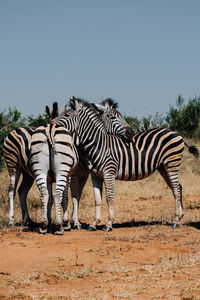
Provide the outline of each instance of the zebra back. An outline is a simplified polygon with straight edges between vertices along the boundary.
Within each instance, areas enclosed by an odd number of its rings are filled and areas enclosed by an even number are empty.
[[[11,131],[5,139],[3,147],[3,155],[5,160],[9,175],[10,176],[15,173],[24,171],[24,172],[29,174],[29,175],[33,176],[29,163],[30,152],[31,138],[35,128],[29,127],[22,127]],[[58,110],[58,106],[57,102],[53,102],[53,110],[50,110],[48,106],[46,106],[46,113],[48,114],[49,120],[56,117],[65,115],[66,111],[66,105],[60,110]]]
[[[75,99],[70,100],[71,108],[78,113],[79,123],[77,133],[80,139],[80,144],[82,152],[82,156],[89,170],[102,177],[103,172],[107,172],[110,170],[115,173],[116,178],[123,180],[136,180],[145,178],[151,174],[162,164],[166,165],[171,172],[177,172],[180,166],[181,159],[183,155],[184,145],[183,138],[177,133],[168,129],[162,128],[158,128],[138,133],[134,135],[131,142],[129,143],[124,142],[120,137],[107,134],[105,125],[101,119],[95,113],[92,109],[86,102]],[[63,117],[63,125],[67,127],[71,125],[72,123],[71,119]],[[74,118],[75,114],[70,118]]]
[[[115,139],[113,146],[118,154],[118,160],[120,164],[117,179],[124,180],[139,180],[149,176],[159,168],[159,166],[164,165],[173,172],[178,172],[183,154],[184,146],[184,142],[182,137],[177,133],[168,129],[162,128],[157,128],[151,130],[138,133],[134,136],[132,141],[129,146],[120,141]]]
[[[9,175],[11,176],[13,174],[17,172],[17,170],[24,171],[29,174],[32,175],[32,174],[29,167],[29,159],[30,147],[31,137],[34,131],[34,129],[29,127],[22,127],[14,130],[10,132],[10,133],[5,139],[3,147],[3,155],[5,160]]]
[[[78,153],[74,144],[74,134],[63,127],[55,124],[49,124],[46,126],[38,127],[34,132],[32,136],[31,143],[31,167],[35,176],[37,181],[43,169],[47,170],[51,176],[58,173],[58,171],[62,173],[61,177],[62,176],[69,177],[76,166],[78,162]]]

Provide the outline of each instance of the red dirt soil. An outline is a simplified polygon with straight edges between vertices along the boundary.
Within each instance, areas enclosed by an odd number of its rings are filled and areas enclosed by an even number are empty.
[[[101,230],[94,232],[87,232],[86,230],[66,232],[63,236],[57,236],[50,234],[43,235],[33,232],[24,232],[23,228],[3,229],[0,233],[0,299],[171,299],[200,299],[200,229],[194,224],[190,226],[181,226],[175,230],[166,225],[158,225],[144,224],[144,226],[131,227],[130,223],[114,228],[112,232],[106,233]]]

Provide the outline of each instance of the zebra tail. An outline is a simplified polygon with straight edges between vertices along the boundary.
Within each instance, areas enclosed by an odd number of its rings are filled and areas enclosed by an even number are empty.
[[[186,142],[184,141],[185,146],[187,147],[189,152],[192,154],[198,159],[200,154],[198,148],[195,146],[191,146]]]
[[[54,154],[56,154],[56,149],[54,139],[52,136],[52,131],[48,127],[47,125],[46,131],[46,135],[50,145],[51,145],[51,146],[53,150]]]

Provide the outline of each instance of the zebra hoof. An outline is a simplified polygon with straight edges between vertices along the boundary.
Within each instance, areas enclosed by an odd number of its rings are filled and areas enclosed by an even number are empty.
[[[179,225],[180,224],[174,223],[173,222],[172,227],[173,229],[177,228]]]
[[[102,230],[106,232],[111,232],[112,231],[112,227],[105,226],[107,227]]]
[[[90,225],[87,229],[87,231],[93,232],[91,231],[96,231],[96,228],[91,226]]]
[[[40,227],[38,232],[41,234],[46,234],[47,232],[47,228],[42,228]]]
[[[59,225],[57,225],[54,233],[56,235],[63,235],[64,234],[64,230],[63,226]]]
[[[80,230],[82,229],[82,226],[80,225],[75,225],[74,224],[73,229]]]
[[[69,224],[68,226],[64,226],[64,231],[71,231],[71,226]]]
[[[24,220],[23,225],[29,227],[33,227],[35,224],[35,222],[31,219],[29,219],[25,221]]]
[[[45,223],[41,223],[41,227],[40,225],[38,232],[41,234],[46,234],[47,232],[48,227],[47,229],[48,225],[45,221]]]
[[[64,231],[71,231],[71,225],[67,222],[63,222],[63,225]]]
[[[64,229],[60,229],[62,230],[55,231],[55,233],[53,234],[58,235],[63,235],[64,233]]]
[[[11,226],[9,227],[14,226],[14,218],[10,219],[9,218],[8,225],[9,226]]]

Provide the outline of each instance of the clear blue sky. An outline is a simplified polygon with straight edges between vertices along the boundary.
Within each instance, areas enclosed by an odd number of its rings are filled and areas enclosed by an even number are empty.
[[[169,110],[170,104],[174,105],[176,98],[180,94],[186,99],[200,94],[200,0],[79,0],[0,0],[0,110],[14,106],[25,115],[43,113],[46,104],[51,105],[56,99],[61,107],[74,95],[97,103],[107,97],[113,97],[119,104],[119,110],[126,115],[140,117],[144,115],[153,114],[157,111],[164,114]]]

